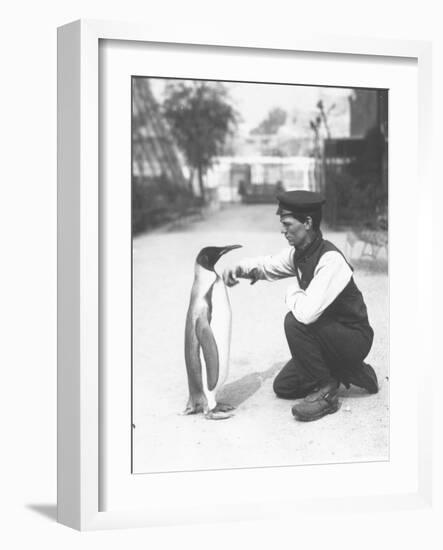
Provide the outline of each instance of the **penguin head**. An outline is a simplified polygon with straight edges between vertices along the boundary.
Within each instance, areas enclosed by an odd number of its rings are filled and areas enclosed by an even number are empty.
[[[200,266],[209,271],[214,271],[214,267],[217,262],[221,256],[230,251],[242,247],[242,245],[229,245],[231,246],[217,247],[212,246],[203,248],[199,253],[196,259],[196,264]]]

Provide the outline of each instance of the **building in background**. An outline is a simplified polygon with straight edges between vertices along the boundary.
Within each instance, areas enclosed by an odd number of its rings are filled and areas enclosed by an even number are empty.
[[[280,190],[304,190],[319,191],[319,182],[316,176],[316,160],[312,157],[287,157],[255,155],[249,156],[220,157],[208,174],[207,181],[208,188],[217,189],[218,199],[222,202],[242,202],[246,203],[275,202],[276,192]]]
[[[387,136],[388,113],[387,90],[376,90],[354,89],[349,97],[350,115],[350,137],[360,138],[364,138],[370,130],[375,127],[379,128],[382,133]]]
[[[132,93],[132,173],[133,177],[139,184],[148,186],[160,178],[164,178],[170,184],[181,188],[186,185],[178,150],[161,115],[159,107],[150,89],[149,78],[134,78]]]
[[[153,96],[148,78],[136,77],[132,81],[132,215],[133,229],[135,233],[166,220],[172,216],[177,215],[193,203],[194,199],[184,172],[182,159],[163,118],[158,104]]]
[[[323,145],[323,169],[324,177],[323,190],[327,199],[325,210],[325,220],[332,226],[358,223],[376,226],[381,218],[385,218],[383,224],[387,225],[388,179],[388,91],[356,89],[349,96],[350,114],[350,137],[325,139]]]

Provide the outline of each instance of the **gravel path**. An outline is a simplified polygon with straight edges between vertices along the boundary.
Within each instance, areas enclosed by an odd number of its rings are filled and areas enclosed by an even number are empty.
[[[377,395],[372,396],[359,389],[341,390],[341,408],[337,413],[311,423],[296,422],[290,412],[292,402],[275,398],[272,389],[273,378],[289,357],[282,324],[285,313],[284,294],[290,280],[272,283],[260,282],[252,286],[244,282],[229,290],[233,315],[230,374],[221,397],[237,407],[234,418],[223,421],[208,421],[202,415],[180,416],[187,399],[187,383],[183,353],[184,324],[193,277],[194,260],[199,250],[206,245],[242,244],[244,248],[230,252],[216,265],[219,272],[227,265],[242,257],[276,252],[285,246],[279,227],[274,205],[234,205],[206,215],[205,219],[182,226],[159,230],[137,237],[134,241],[133,413],[134,421],[134,473],[150,472],[273,466],[341,462],[387,460],[389,427],[388,326],[388,283],[386,254],[382,251],[378,260],[359,258],[360,242],[353,249],[353,262],[356,282],[363,292],[375,334],[375,341],[368,359],[377,371],[381,388]],[[325,230],[324,235],[345,252],[346,232],[334,233]]]

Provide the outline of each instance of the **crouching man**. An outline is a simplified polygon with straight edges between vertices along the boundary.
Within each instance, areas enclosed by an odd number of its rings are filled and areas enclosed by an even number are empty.
[[[277,213],[280,217],[281,231],[290,245],[275,255],[246,259],[224,271],[223,278],[228,287],[239,283],[239,278],[250,279],[252,283],[261,280],[274,281],[282,278],[295,277],[294,283],[287,291],[285,301],[289,311],[285,317],[284,326],[291,358],[274,380],[274,391],[279,398],[299,400],[292,408],[293,417],[301,421],[312,421],[337,411],[339,407],[338,390],[341,382],[349,388],[350,384],[364,388],[370,393],[378,393],[377,377],[372,367],[363,361],[372,347],[373,331],[369,323],[366,306],[363,297],[354,280],[352,268],[338,249],[330,242],[323,239],[320,227],[322,207],[325,201],[319,193],[304,191],[290,191],[277,194],[279,204]]]

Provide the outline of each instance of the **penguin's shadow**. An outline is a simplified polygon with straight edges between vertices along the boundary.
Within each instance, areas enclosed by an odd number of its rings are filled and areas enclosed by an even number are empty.
[[[218,401],[228,403],[235,408],[248,399],[258,391],[262,385],[264,381],[275,376],[276,373],[282,368],[283,364],[281,363],[277,363],[266,370],[261,372],[256,372],[248,374],[237,380],[225,385],[221,390],[217,397]]]

